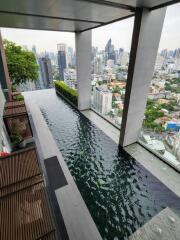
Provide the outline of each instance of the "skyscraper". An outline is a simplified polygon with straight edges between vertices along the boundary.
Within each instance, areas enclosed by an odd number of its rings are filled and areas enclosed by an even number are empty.
[[[110,38],[107,43],[105,47],[106,61],[109,59],[115,60],[116,56],[115,57],[114,45],[112,45],[112,41],[111,38]]]
[[[62,43],[61,43],[57,45],[58,53],[58,62],[59,72],[60,80],[63,80],[64,82],[64,69],[68,68],[67,67],[66,54],[66,45]]]
[[[179,48],[175,50],[174,53],[174,58],[180,58],[180,48]]]
[[[38,70],[38,78],[36,82],[35,83],[36,89],[43,89],[44,87],[44,83],[42,79],[42,76],[41,71],[39,66]],[[36,47],[34,44],[32,47],[32,51],[34,54],[36,59],[36,63],[39,65],[38,54],[36,48]]]
[[[67,57],[67,62],[68,68],[71,68],[73,64],[73,53],[74,55],[73,48],[72,47],[68,47],[67,50],[67,55],[66,53]]]
[[[51,60],[50,59],[46,57],[41,57],[43,58],[39,58],[39,62],[41,77],[45,87],[49,87],[51,86],[53,81],[52,72]]]
[[[102,74],[103,72],[103,63],[102,56],[100,55],[96,57],[95,56],[93,63],[93,73],[96,74]]]

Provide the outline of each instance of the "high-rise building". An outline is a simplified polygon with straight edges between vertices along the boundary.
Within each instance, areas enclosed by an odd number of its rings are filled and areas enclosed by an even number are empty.
[[[111,111],[112,107],[112,92],[109,91],[109,90],[102,87],[97,87],[96,85],[93,89],[93,105],[95,109],[99,112],[104,115],[109,113]]]
[[[101,55],[99,55],[99,56],[94,58],[93,65],[93,73],[96,74],[102,74],[103,72],[103,60]]]
[[[176,49],[175,48],[174,54],[174,58],[180,58],[180,48]]]
[[[52,72],[51,60],[50,59],[46,57],[41,57],[43,58],[39,58],[38,62],[39,60],[40,71],[42,79],[43,82],[45,87],[49,87],[52,86],[53,81]]]
[[[109,59],[115,60],[116,56],[115,57],[114,45],[112,45],[112,41],[111,38],[110,38],[107,43],[105,47],[106,61]]]
[[[32,52],[34,53],[35,57],[37,57],[37,53],[36,46],[34,44],[32,47]]]
[[[176,58],[175,60],[174,67],[175,70],[180,71],[180,58]]]
[[[123,51],[121,56],[120,63],[122,66],[127,66],[129,62],[129,53],[124,51]]]
[[[92,60],[95,58],[98,52],[98,47],[96,47],[92,46],[91,57]]]
[[[115,60],[109,59],[107,61],[107,67],[110,68],[114,68],[114,61]]]
[[[64,69],[68,68],[67,67],[66,52],[66,45],[62,43],[61,43],[57,45],[58,53],[58,62],[59,72],[60,80],[63,80],[64,82]]]
[[[156,60],[155,66],[155,70],[161,70],[163,66],[165,58],[162,56],[158,54]]]
[[[123,48],[119,48],[118,55],[118,60],[117,58],[116,63],[121,64],[121,60],[124,53],[124,49]]]
[[[72,47],[68,47],[67,50],[67,64],[70,69],[73,65],[73,54],[74,56],[73,48]]]
[[[77,70],[73,69],[67,68],[69,69],[65,69],[64,72],[64,81],[70,88],[77,89],[77,78],[76,71]]]
[[[160,54],[162,57],[166,58],[168,55],[168,50],[167,49],[163,49]]]
[[[38,78],[36,82],[35,83],[35,88],[38,89],[43,89],[44,87],[44,82],[43,82],[40,68],[39,66],[38,70]],[[32,51],[34,54],[36,59],[36,63],[39,65],[38,54],[36,48],[36,47],[34,44],[32,47]]]

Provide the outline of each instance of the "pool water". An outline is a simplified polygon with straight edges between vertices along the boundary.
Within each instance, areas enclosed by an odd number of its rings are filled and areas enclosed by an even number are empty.
[[[173,209],[180,209],[180,199],[174,194],[156,178],[134,159],[129,155],[82,114],[68,104],[62,99],[56,95],[55,91],[52,89],[50,90],[37,91],[25,93],[25,97],[33,100],[38,104],[57,144],[89,210],[104,240],[122,240],[127,239],[131,234],[148,221],[160,211],[168,206]]]

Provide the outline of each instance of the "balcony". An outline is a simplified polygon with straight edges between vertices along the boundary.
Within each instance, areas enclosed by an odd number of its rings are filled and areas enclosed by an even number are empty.
[[[180,181],[178,167],[176,170],[164,162],[137,142],[143,120],[148,90],[152,75],[165,14],[165,7],[170,4],[174,4],[174,1],[143,2],[139,5],[133,4],[128,5],[123,1],[100,1],[82,0],[74,1],[67,1],[45,1],[43,6],[41,2],[33,1],[20,3],[5,1],[0,8],[1,27],[11,27],[75,32],[77,57],[77,72],[78,92],[75,96],[75,105],[70,104],[65,98],[56,94],[55,89],[51,89],[24,93],[25,102],[19,101],[14,101],[5,57],[2,43],[0,38],[0,66],[2,73],[0,80],[0,149],[2,150],[0,158],[0,209],[3,214],[0,217],[1,238],[5,240],[22,239],[62,239],[85,240],[152,239],[179,239],[180,215]],[[125,98],[120,131],[100,116],[91,110],[91,29],[133,16],[135,17]],[[12,143],[14,132],[22,137],[15,148]]]

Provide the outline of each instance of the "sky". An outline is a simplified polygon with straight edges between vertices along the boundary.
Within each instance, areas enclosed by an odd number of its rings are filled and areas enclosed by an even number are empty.
[[[44,52],[45,50],[49,52],[57,52],[57,43],[65,43],[75,49],[75,37],[74,33],[61,32],[51,31],[29,30],[19,29],[5,28],[1,28],[2,36],[7,39],[15,42],[20,45],[26,45],[30,49],[32,48],[32,44],[36,46],[38,52]],[[104,49],[107,42],[110,37],[116,49],[120,48],[124,48],[126,51],[130,51],[131,42],[133,27],[134,18],[131,18],[121,21],[92,30],[92,45],[96,46],[100,49]],[[163,28],[159,48],[159,50],[166,49],[174,49],[180,47],[180,3],[168,7],[167,10]]]

